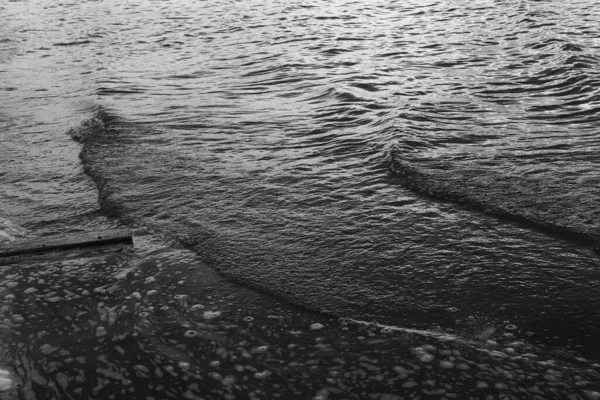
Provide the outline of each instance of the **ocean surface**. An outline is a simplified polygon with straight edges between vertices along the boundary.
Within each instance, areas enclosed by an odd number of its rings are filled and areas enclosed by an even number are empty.
[[[116,254],[31,261],[0,267],[0,369],[9,371],[14,384],[0,399],[124,398],[255,399],[600,399],[600,4],[595,0],[405,0],[250,0],[0,1],[0,243],[48,235],[127,227],[136,234],[136,248]]]

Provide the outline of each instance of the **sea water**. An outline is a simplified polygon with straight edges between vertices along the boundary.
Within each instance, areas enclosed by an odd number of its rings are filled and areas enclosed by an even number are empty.
[[[6,396],[97,398],[132,396],[139,398],[486,398],[599,398],[600,300],[598,262],[598,148],[600,9],[594,2],[457,1],[286,1],[138,1],[45,2],[10,2],[0,5],[0,162],[2,242],[35,236],[127,226],[140,232],[133,252],[35,261],[2,267],[2,370],[11,383]]]

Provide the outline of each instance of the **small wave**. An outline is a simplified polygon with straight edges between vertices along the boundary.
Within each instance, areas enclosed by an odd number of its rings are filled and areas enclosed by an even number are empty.
[[[81,143],[85,143],[94,138],[96,138],[106,133],[108,124],[115,118],[103,109],[99,107],[91,118],[84,121],[78,126],[70,129],[67,133],[74,140]]]
[[[88,44],[92,43],[92,41],[88,40],[84,40],[82,41],[64,42],[54,43],[53,46],[57,47],[61,47],[74,46]]]
[[[600,225],[600,213],[595,206],[597,199],[592,188],[582,194],[579,190],[569,191],[563,182],[557,182],[550,172],[536,177],[521,175],[516,176],[500,173],[481,167],[452,167],[448,165],[439,165],[435,168],[427,168],[403,159],[397,150],[392,152],[389,168],[390,173],[399,179],[404,186],[420,194],[455,203],[507,219],[528,224],[553,234],[557,234],[570,239],[593,245],[596,251],[600,251],[600,237],[597,232]]]
[[[351,49],[337,48],[331,48],[329,49],[328,49],[321,51],[321,54],[328,55],[335,55],[351,52],[353,51]]]
[[[135,94],[142,93],[146,90],[139,88],[111,88],[101,87],[96,90],[98,95],[103,96],[117,94]]]

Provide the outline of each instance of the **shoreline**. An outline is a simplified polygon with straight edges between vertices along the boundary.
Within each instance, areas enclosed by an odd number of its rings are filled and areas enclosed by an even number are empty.
[[[42,382],[77,395],[95,396],[136,387],[136,397],[164,393],[215,398],[315,398],[363,398],[370,393],[386,393],[389,397],[427,392],[444,394],[472,395],[526,388],[527,380],[493,371],[510,371],[515,364],[539,380],[550,369],[560,371],[559,379],[590,393],[600,389],[590,382],[600,375],[600,365],[587,361],[573,361],[587,367],[588,372],[560,360],[530,353],[534,348],[508,337],[490,335],[474,342],[465,342],[459,338],[319,315],[224,280],[206,266],[191,251],[169,248],[144,234],[135,238],[138,247],[118,253],[94,252],[53,260],[22,262],[2,272],[4,314],[11,319],[10,325],[1,325],[13,361],[0,363],[23,388],[17,390],[42,395]],[[105,382],[100,385],[86,373],[84,380],[72,381],[79,371],[95,371]],[[455,390],[426,382],[433,377],[438,382],[454,382]],[[16,350],[23,337],[30,337],[25,353]],[[554,387],[542,384],[537,387],[541,391]],[[13,317],[6,315],[8,305]]]

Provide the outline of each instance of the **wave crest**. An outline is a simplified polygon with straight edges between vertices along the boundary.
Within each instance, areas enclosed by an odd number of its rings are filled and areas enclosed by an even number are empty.
[[[566,191],[571,186],[554,178],[551,173],[540,174],[534,177],[495,172],[492,168],[477,166],[452,166],[439,164],[433,169],[403,158],[398,149],[392,149],[389,166],[390,173],[399,179],[403,185],[417,193],[475,209],[510,220],[524,223],[567,238],[593,245],[595,251],[600,251],[600,212],[596,206],[600,194],[595,186],[588,186],[586,190],[578,187],[571,191]]]

